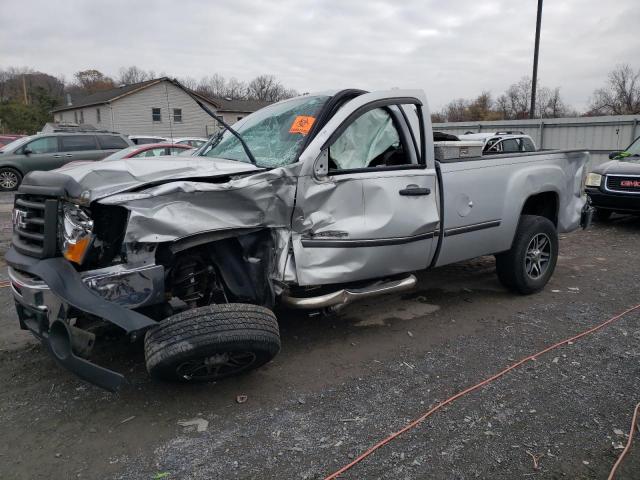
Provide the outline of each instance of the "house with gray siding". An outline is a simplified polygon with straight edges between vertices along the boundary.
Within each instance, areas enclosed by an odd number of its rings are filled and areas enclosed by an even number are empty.
[[[87,124],[102,130],[113,131],[129,135],[151,135],[169,138],[188,137],[207,137],[220,129],[218,122],[203,111],[183,88],[163,77],[156,79],[97,92],[65,106],[58,107],[52,111],[56,123]],[[216,99],[208,98],[194,92],[189,92],[222,118],[226,123],[232,124],[249,114],[267,105],[267,102],[248,100]]]

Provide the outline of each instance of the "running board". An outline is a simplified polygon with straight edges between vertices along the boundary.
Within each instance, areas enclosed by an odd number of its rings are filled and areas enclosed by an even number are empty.
[[[299,309],[312,309],[317,310],[328,308],[334,310],[338,310],[355,301],[380,295],[410,290],[417,284],[417,279],[413,274],[401,279],[390,281],[378,281],[362,288],[344,289],[314,297],[293,297],[283,294],[281,298],[283,304],[289,307]]]

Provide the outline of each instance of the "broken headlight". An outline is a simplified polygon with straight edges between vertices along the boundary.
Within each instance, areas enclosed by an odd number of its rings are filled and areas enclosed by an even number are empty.
[[[93,239],[93,222],[86,211],[82,208],[72,203],[63,203],[62,210],[59,219],[59,236],[60,248],[64,257],[68,260],[81,265],[84,259]]]

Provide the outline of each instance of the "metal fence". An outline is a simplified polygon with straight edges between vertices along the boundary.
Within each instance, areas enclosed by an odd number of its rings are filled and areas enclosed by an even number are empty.
[[[525,120],[435,123],[433,126],[434,130],[454,134],[506,131],[521,131],[531,136],[539,149],[584,149],[591,152],[591,161],[593,166],[608,160],[608,154],[612,151],[625,149],[640,133],[640,115],[624,115],[620,116],[609,116],[566,118]]]

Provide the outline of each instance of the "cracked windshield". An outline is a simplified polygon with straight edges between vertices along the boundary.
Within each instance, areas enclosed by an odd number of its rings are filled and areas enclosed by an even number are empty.
[[[329,97],[325,96],[305,96],[273,105],[263,109],[251,115],[234,127],[244,140],[254,156],[259,167],[273,168],[290,164],[296,161],[305,138],[309,132],[322,106]],[[209,148],[205,149],[202,155],[211,157],[228,159],[251,163],[240,141],[230,131],[225,131]]]

